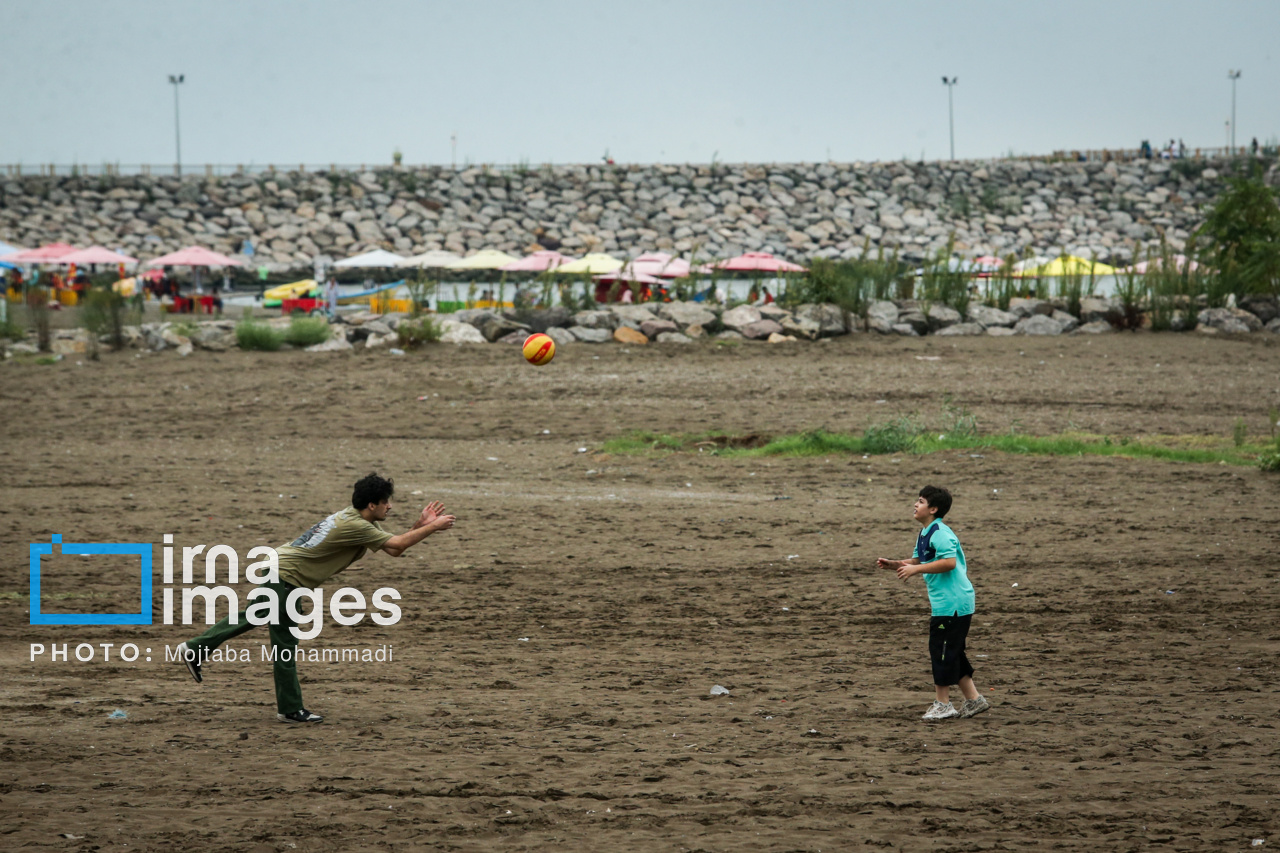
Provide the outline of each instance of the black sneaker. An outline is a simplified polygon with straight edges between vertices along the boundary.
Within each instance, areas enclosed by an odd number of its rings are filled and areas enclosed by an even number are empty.
[[[185,642],[178,645],[177,650],[179,657],[196,683],[202,683],[202,677],[201,666],[198,660],[197,653],[189,648]]]
[[[290,723],[319,723],[323,721],[323,716],[302,709],[286,714],[277,713],[277,720],[281,722]]]

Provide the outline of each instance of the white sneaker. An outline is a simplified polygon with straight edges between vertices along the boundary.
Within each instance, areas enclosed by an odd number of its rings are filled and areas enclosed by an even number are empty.
[[[958,717],[959,713],[950,702],[945,703],[935,700],[931,706],[920,719],[927,721],[935,721]]]
[[[983,696],[979,695],[975,700],[965,700],[962,705],[959,714],[963,718],[970,718],[980,713],[987,711],[990,707],[989,703]]]

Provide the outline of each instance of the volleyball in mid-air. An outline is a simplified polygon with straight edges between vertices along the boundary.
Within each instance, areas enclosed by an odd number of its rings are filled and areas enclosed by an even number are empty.
[[[554,340],[546,334],[536,333],[527,337],[522,346],[523,355],[529,363],[538,366],[547,364],[554,358],[556,349]]]

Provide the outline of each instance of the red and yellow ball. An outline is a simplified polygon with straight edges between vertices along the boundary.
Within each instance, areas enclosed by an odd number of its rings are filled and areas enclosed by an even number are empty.
[[[554,340],[548,335],[541,333],[537,333],[527,337],[522,346],[523,355],[528,362],[536,366],[541,366],[550,362],[555,356],[556,348]]]

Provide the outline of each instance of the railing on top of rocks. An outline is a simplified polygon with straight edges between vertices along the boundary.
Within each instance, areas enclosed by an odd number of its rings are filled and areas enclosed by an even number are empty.
[[[364,164],[184,164],[123,164],[118,162],[97,164],[12,163],[0,164],[1,174],[11,177],[36,176],[42,177],[71,176],[167,175],[172,176],[214,177],[241,174],[271,174],[279,171],[304,173],[355,172],[393,168],[409,171],[446,167],[442,164],[393,165],[384,163]],[[1145,159],[1171,159],[1165,150],[1153,149],[1148,156],[1142,149],[1121,149],[1084,149],[1062,150],[1043,155],[1022,155],[985,158],[974,158],[971,162],[1000,162],[1005,160],[1100,162],[1127,162]],[[1234,150],[1229,147],[1196,148],[1173,154],[1172,159],[1213,160],[1248,154],[1247,148],[1238,146]],[[556,164],[466,164],[449,166],[456,171],[478,168],[491,173],[526,172],[556,168]],[[713,163],[712,166],[727,166],[727,163]],[[616,164],[620,166],[637,164]]]

